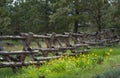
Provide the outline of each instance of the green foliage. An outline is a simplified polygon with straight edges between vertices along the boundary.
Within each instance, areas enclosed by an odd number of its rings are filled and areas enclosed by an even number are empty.
[[[108,0],[67,0],[18,0],[13,4],[11,4],[13,0],[1,0],[0,5],[0,31],[6,33],[13,34],[19,32],[31,32],[29,31],[36,33],[50,32],[54,32],[59,33],[67,31],[72,31],[76,32],[78,31],[78,27],[80,26],[82,27],[89,26],[92,28],[91,30],[96,29],[94,30],[98,29],[100,30],[107,27],[115,27],[118,29],[120,29],[119,22],[119,17],[120,11],[119,7],[120,5],[119,0],[114,1],[110,3],[109,2]],[[87,29],[86,27],[85,30]],[[89,30],[90,32],[90,29],[88,29]],[[119,33],[119,30],[118,31]]]
[[[16,30],[20,32],[30,32],[30,31],[32,32],[39,33],[44,31],[45,33],[45,29],[46,31],[47,32],[46,28],[48,28],[48,23],[49,17],[48,19],[49,12],[49,8],[48,3],[44,2],[46,1],[39,0],[41,1],[36,0],[32,1],[34,0],[30,0],[25,2],[20,2],[19,5],[17,3],[15,6],[11,7],[12,12],[11,15],[12,21],[11,26],[12,30]]]
[[[111,23],[107,20],[111,20],[109,18],[109,15],[110,17],[109,12],[107,12],[109,8],[110,7],[111,7],[108,1],[106,0],[96,0],[98,1],[94,0],[90,0],[87,2],[89,3],[85,5],[88,6],[85,8],[89,9],[88,13],[89,11],[89,19],[91,23],[91,25],[92,25],[98,29],[96,30],[102,31],[100,30],[106,27],[106,20],[108,25],[108,23]]]
[[[7,0],[0,0],[0,32],[4,34],[8,31],[8,25],[10,24],[10,20],[9,13],[7,5],[8,4]]]
[[[66,1],[68,0],[61,0],[57,2],[52,4],[53,7],[51,8],[55,8],[54,11],[55,13],[52,15],[50,15],[50,22],[54,22],[56,24],[57,21],[60,21],[60,20],[64,23],[60,23],[62,22],[59,22],[59,24],[63,24],[62,27],[64,24],[65,22],[66,24],[67,22],[67,25],[65,24],[69,29],[70,28],[75,29],[77,30],[74,30],[74,32],[78,30],[78,26],[79,22],[82,27],[82,25],[85,26],[88,22],[90,26],[93,26],[100,31],[102,29],[106,27],[106,25],[112,24],[111,23],[111,11],[110,7],[112,7],[107,0],[88,0],[90,1],[84,0],[78,0],[76,1],[72,0]],[[61,19],[64,19],[68,21],[66,21],[62,20]]]
[[[115,4],[114,2],[113,5],[114,9],[112,17],[113,18],[112,21],[113,26],[111,27],[114,27],[118,29],[117,31],[119,34],[120,36],[120,0],[116,0]]]
[[[82,2],[80,1],[68,0],[70,1],[64,0],[65,1],[61,0],[57,2],[52,4],[52,6],[51,4],[52,8],[56,8],[54,10],[55,13],[52,15],[50,15],[50,22],[53,23],[57,23],[55,22],[60,21],[56,24],[64,26],[66,29],[71,29],[72,28],[74,32],[77,32],[78,28],[78,23],[81,22],[79,23],[84,23],[86,20],[87,19],[84,13],[80,11],[82,10],[81,9],[85,6],[82,6]],[[66,20],[61,20],[64,19]]]
[[[95,77],[92,78],[119,78],[120,76],[120,69],[118,68],[110,70],[109,70],[100,75],[96,75]]]
[[[56,60],[52,60],[44,65],[44,66],[41,67],[40,72],[43,74],[49,74],[55,72],[57,72],[58,73],[63,71],[68,72],[79,70],[84,71],[89,70],[93,68],[98,64],[101,64],[103,61],[104,57],[94,54],[90,54],[86,55],[82,54],[84,55],[80,55],[75,57],[70,56],[72,57],[67,57],[67,56],[60,58]]]

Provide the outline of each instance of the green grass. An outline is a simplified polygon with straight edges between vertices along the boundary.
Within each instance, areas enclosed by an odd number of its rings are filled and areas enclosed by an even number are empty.
[[[55,72],[51,73],[46,76],[46,78],[91,78],[96,75],[98,74],[102,74],[102,73],[111,69],[117,68],[118,66],[119,63],[120,65],[120,61],[119,58],[120,60],[120,55],[115,55],[117,56],[111,56],[107,59],[103,61],[105,62],[101,63],[103,64],[97,65],[92,69],[86,70],[87,71],[82,71],[78,69],[79,70],[74,70],[71,72],[58,72],[60,73]]]
[[[117,47],[109,47],[105,48],[93,49],[90,50],[90,53],[96,53],[100,55],[104,54],[104,53],[109,51],[111,48],[113,50],[112,55],[116,55],[120,54],[120,46],[115,46]]]
[[[61,68],[60,68],[59,64],[57,67],[59,67],[55,69],[58,71],[52,70],[52,72],[45,72],[47,67],[50,67],[45,65],[38,67],[34,66],[24,67],[21,69],[19,69],[17,73],[13,73],[11,69],[9,68],[1,68],[0,71],[0,78],[39,78],[39,76],[45,76],[45,78],[91,78],[97,74],[102,74],[104,72],[110,70],[108,69],[113,69],[119,67],[120,63],[120,46],[117,47],[111,47],[99,49],[91,49],[89,54],[93,54],[92,53],[102,56],[103,56],[112,49],[112,52],[110,56],[106,56],[104,57],[104,61],[100,64],[93,65],[93,67],[92,68],[88,68],[84,70],[81,70],[78,66],[75,70],[73,67],[69,67],[72,69],[69,71],[67,71]],[[57,65],[51,65],[50,64],[51,68],[53,68]],[[66,61],[67,63],[67,60]]]

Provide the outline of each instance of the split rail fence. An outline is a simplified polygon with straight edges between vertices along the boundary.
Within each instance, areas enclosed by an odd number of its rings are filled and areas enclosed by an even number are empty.
[[[51,59],[56,59],[65,56],[75,56],[81,53],[87,53],[92,46],[97,47],[110,46],[115,45],[117,44],[118,46],[120,40],[119,36],[116,34],[115,29],[107,29],[100,32],[96,32],[89,34],[91,33],[71,33],[65,32],[62,34],[56,34],[56,33],[41,35],[30,33],[20,33],[20,35],[18,36],[0,36],[0,68],[11,67],[15,73],[16,69],[17,69],[23,66],[34,65],[40,65]],[[18,49],[12,50],[11,48],[15,45],[9,42],[16,42],[15,44],[19,45],[18,42],[20,42],[21,46],[21,48],[18,52]],[[7,48],[4,48],[2,44],[3,44],[8,47],[9,46],[10,46],[10,50],[7,50]],[[52,54],[52,56],[49,55]]]

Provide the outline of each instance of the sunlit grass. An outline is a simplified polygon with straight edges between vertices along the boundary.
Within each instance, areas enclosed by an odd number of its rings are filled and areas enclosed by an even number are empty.
[[[100,55],[104,54],[104,53],[109,51],[112,50],[112,52],[113,50],[112,55],[116,55],[120,54],[120,44],[119,46],[113,47],[102,48],[98,49],[99,48],[95,49],[91,49],[89,53],[96,53]]]

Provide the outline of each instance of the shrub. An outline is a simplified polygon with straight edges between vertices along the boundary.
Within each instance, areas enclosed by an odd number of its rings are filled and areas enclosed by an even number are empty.
[[[120,68],[115,68],[117,69],[114,69],[107,71],[102,74],[94,76],[93,78],[120,78]]]

